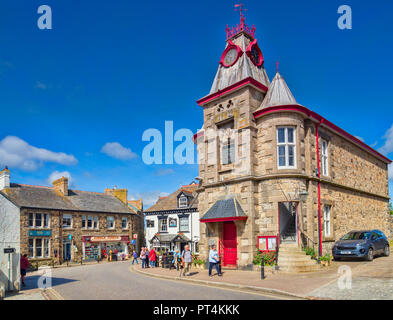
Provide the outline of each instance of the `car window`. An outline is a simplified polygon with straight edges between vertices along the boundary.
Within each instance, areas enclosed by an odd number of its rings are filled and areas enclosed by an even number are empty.
[[[342,237],[342,240],[365,240],[370,239],[371,235],[371,233],[369,232],[350,232],[348,233]]]

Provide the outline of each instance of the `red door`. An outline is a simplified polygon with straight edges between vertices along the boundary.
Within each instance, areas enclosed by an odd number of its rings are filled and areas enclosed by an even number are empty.
[[[223,266],[235,266],[236,268],[237,262],[237,243],[236,226],[234,222],[224,222],[223,227],[223,242],[222,240],[223,248]]]

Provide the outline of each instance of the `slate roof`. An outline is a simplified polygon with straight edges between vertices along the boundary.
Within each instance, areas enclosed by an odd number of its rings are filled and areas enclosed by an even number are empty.
[[[247,217],[240,204],[235,198],[228,198],[221,200],[217,200],[214,204],[203,216],[200,220],[218,219],[223,218],[243,217]]]
[[[4,189],[0,192],[16,205],[22,207],[45,209],[82,211],[118,213],[134,213],[134,211],[129,208],[118,199],[116,197],[102,193],[73,190],[69,190],[69,196],[62,196],[52,188],[48,187],[33,186],[11,183],[10,187]]]
[[[293,105],[300,105],[296,101],[293,95],[287,85],[283,77],[277,72],[269,87],[269,89],[258,111],[265,108],[276,106]]]
[[[155,234],[151,240],[149,241],[152,242],[154,238],[156,238],[161,242],[171,242],[177,237],[181,237],[184,242],[188,242],[191,240],[183,234],[181,233],[177,233],[179,234]]]
[[[163,211],[170,210],[180,210],[185,208],[178,208],[178,195],[182,192],[193,197],[193,198],[189,204],[188,208],[197,208],[198,202],[197,196],[195,191],[198,187],[198,184],[193,184],[187,185],[181,187],[177,190],[171,194],[166,197],[160,197],[154,205],[148,209],[143,212],[147,212]]]
[[[237,40],[236,38],[233,42],[237,45],[242,49],[244,53],[234,65],[228,68],[221,65],[219,65],[213,84],[211,88],[210,94],[214,93],[225,88],[250,77],[256,80],[267,87],[269,86],[270,82],[266,72],[263,66],[259,67],[255,66],[245,52],[250,41],[242,32]]]

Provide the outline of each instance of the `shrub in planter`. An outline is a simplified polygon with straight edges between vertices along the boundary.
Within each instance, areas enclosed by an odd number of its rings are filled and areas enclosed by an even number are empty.
[[[258,249],[258,251],[254,257],[253,262],[254,265],[261,265],[262,259],[263,257],[264,261],[264,265],[267,266],[273,266],[277,264],[277,257],[276,252],[268,251],[259,251]]]

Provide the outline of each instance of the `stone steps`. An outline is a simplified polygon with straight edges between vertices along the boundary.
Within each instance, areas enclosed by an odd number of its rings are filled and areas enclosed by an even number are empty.
[[[320,265],[303,251],[298,247],[297,243],[281,243],[279,250],[278,260],[279,270],[283,272],[290,273],[312,272],[320,270]]]

